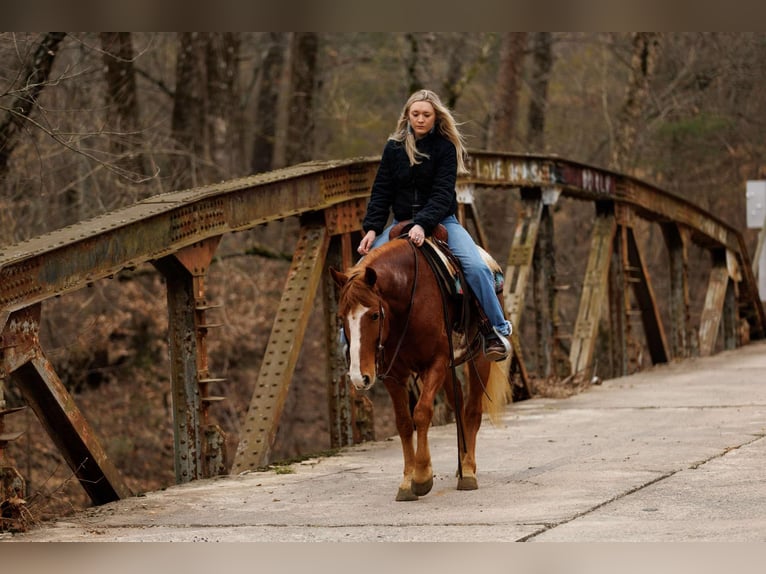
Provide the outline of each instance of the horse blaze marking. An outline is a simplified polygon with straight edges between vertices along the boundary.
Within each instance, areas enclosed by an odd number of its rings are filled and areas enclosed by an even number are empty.
[[[355,387],[360,389],[365,387],[364,382],[362,377],[360,360],[361,346],[361,320],[364,315],[370,308],[360,305],[348,314],[349,328],[349,349],[350,357],[349,374],[350,380]]]

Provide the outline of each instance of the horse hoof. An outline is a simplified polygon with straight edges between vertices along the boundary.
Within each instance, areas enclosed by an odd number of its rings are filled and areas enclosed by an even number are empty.
[[[413,492],[413,491],[409,489],[399,488],[396,498],[396,501],[414,501],[418,500],[418,495]]]
[[[415,494],[420,496],[428,494],[431,490],[433,486],[433,477],[430,477],[426,482],[422,483],[418,483],[413,480],[412,483],[412,490]]]
[[[457,490],[474,490],[478,489],[478,484],[477,480],[475,476],[465,476],[458,479]]]

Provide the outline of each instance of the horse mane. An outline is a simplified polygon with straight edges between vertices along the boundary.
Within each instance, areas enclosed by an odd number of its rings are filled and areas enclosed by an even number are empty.
[[[398,264],[386,262],[388,258],[396,255],[406,243],[404,241],[392,240],[371,251],[355,265],[347,270],[348,280],[342,290],[340,295],[345,304],[349,306],[354,306],[358,304],[369,306],[371,299],[371,290],[365,279],[366,268],[373,268],[379,272],[389,266]],[[383,264],[378,260],[384,259]]]

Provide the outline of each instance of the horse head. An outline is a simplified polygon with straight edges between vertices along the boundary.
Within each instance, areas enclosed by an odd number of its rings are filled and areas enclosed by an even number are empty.
[[[365,267],[346,274],[330,269],[333,278],[341,290],[338,311],[348,343],[349,379],[357,390],[369,390],[379,377],[378,369],[384,343],[388,335],[388,306],[376,288],[377,274],[373,268]]]

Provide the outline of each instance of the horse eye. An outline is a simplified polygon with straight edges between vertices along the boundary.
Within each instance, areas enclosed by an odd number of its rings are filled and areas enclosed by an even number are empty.
[[[371,314],[371,318],[374,322],[375,321],[379,319],[379,313],[376,312]]]

